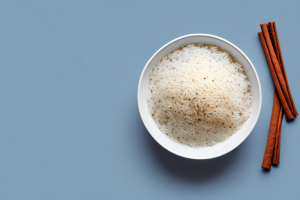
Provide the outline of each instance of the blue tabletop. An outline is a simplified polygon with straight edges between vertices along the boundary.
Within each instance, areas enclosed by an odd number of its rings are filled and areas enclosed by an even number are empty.
[[[300,118],[290,122],[283,119],[281,145],[281,165],[272,167],[270,172],[262,170],[261,166],[267,138],[272,107],[274,86],[261,44],[257,34],[260,30],[259,24],[275,20],[291,89],[296,106],[300,110],[299,78],[300,70],[299,59],[300,27],[298,22],[300,18],[299,1],[263,1],[259,0],[245,1],[197,1],[147,1],[27,1],[23,2],[1,1],[0,6],[0,182],[0,200],[6,200],[127,199],[225,199],[300,199],[300,175],[299,171],[300,133]],[[155,142],[143,125],[137,108],[137,88],[140,75],[145,64],[155,51],[168,42],[180,36],[194,33],[204,33],[216,35],[228,40],[240,48],[252,61],[260,78],[263,98],[261,114],[256,126],[248,138],[237,148],[224,156],[210,160],[189,160],[172,154]]]

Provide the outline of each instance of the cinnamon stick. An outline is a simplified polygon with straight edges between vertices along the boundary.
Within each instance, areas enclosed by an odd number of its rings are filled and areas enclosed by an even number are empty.
[[[269,31],[271,35],[271,39],[273,43],[273,47],[274,47],[277,58],[285,79],[288,91],[292,104],[292,108],[291,110],[295,117],[296,116],[298,115],[290,90],[286,74],[283,60],[280,46],[279,39],[276,27],[275,22],[269,22]],[[272,164],[279,164],[280,162],[280,154],[281,134],[281,128],[283,116],[283,113],[281,109],[280,119],[279,117],[279,119],[277,131],[276,136],[275,146],[274,148],[273,159]]]
[[[276,53],[277,58],[279,62],[281,69],[283,73],[285,82],[287,87],[288,93],[289,96],[292,104],[292,106],[291,110],[293,114],[295,117],[299,115],[298,114],[293,100],[289,86],[288,81],[286,74],[286,73],[282,56],[279,40],[277,31],[276,27],[275,22],[269,22],[269,29],[271,34],[271,38],[273,42],[275,51]]]
[[[279,117],[280,119],[281,106],[279,98],[275,90],[274,94],[273,103],[272,113],[270,123],[269,131],[268,136],[267,143],[263,160],[262,167],[267,169],[271,169],[272,160],[275,146],[276,141],[276,137],[278,128]]]
[[[275,87],[274,95],[272,112],[269,131],[268,138],[263,161],[262,166],[264,168],[271,169],[271,163],[275,164],[279,164],[280,160],[281,132],[281,128],[283,116],[285,112],[287,120],[295,118],[298,114],[292,97],[287,78],[284,64],[283,60],[277,31],[276,27],[275,22],[269,22],[269,24],[261,24],[262,32],[258,33],[264,50],[274,83]]]
[[[280,151],[281,135],[281,128],[283,116],[283,110],[281,106],[280,111],[279,118],[277,128],[275,139],[275,144],[274,148],[272,164],[279,164],[280,162]]]
[[[287,85],[282,71],[276,55],[273,47],[269,33],[267,24],[261,24],[262,33],[260,32],[259,34],[268,62],[272,76],[278,95],[279,98],[281,102],[287,118],[289,120],[294,118],[297,116],[296,113],[292,112],[293,106],[292,107],[292,102],[288,92]]]
[[[291,112],[286,101],[282,91],[273,65],[269,52],[268,48],[266,44],[264,36],[262,32],[259,32],[258,34],[260,38],[265,54],[267,60],[271,73],[274,83],[278,96],[281,102],[286,115],[288,119],[293,119],[294,117]]]

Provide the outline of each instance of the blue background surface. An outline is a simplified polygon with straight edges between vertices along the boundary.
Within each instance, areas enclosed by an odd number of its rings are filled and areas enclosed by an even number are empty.
[[[245,1],[211,1],[50,1],[31,1],[21,2],[1,1],[0,6],[0,200],[105,199],[231,199],[300,199],[299,118],[289,123],[284,118],[282,128],[281,164],[268,172],[261,169],[261,165],[267,137],[271,112],[274,86],[266,60],[257,34],[260,30],[259,24],[271,21],[276,21],[281,46],[291,89],[296,106],[300,111],[299,77],[300,71],[299,60],[300,28],[299,24],[300,14],[299,9],[300,1],[263,1],[259,0]],[[263,97],[262,108],[258,123],[248,138],[235,150],[219,158],[201,161],[185,159],[172,154],[157,144],[148,133],[140,118],[137,105],[137,89],[139,77],[146,62],[161,46],[180,36],[193,33],[204,33],[217,35],[237,45],[252,60],[260,78]]]

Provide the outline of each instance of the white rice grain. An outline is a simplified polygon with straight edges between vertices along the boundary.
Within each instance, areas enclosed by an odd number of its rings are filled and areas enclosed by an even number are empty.
[[[147,94],[148,110],[159,129],[170,138],[181,143],[194,147],[205,147],[214,145],[225,140],[236,132],[249,117],[251,113],[252,100],[251,85],[244,72],[243,66],[239,63],[227,52],[216,46],[212,46],[200,44],[190,44],[172,52],[162,58],[160,62],[155,65],[150,76]]]

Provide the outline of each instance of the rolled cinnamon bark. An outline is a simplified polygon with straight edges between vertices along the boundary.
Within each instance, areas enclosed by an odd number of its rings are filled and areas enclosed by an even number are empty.
[[[279,39],[276,27],[275,22],[269,22],[268,26],[272,42],[273,42],[273,45],[277,58],[285,79],[288,91],[289,96],[291,100],[292,106],[291,111],[294,116],[297,116],[298,114],[292,97],[287,78],[286,74],[283,60],[280,46]],[[278,125],[274,150],[272,164],[279,164],[280,162],[280,156],[281,136],[281,128],[283,116],[284,113],[283,112],[281,108],[281,112],[279,120]]]
[[[272,164],[279,164],[280,162],[280,152],[281,136],[281,128],[283,116],[283,110],[281,106],[280,111],[279,118],[277,128],[275,140],[275,143],[273,157]]]
[[[269,29],[271,34],[271,38],[274,45],[273,44],[275,51],[276,55],[282,71],[286,85],[287,86],[288,94],[290,98],[292,105],[291,111],[292,113],[295,117],[299,115],[298,114],[293,100],[289,86],[288,81],[286,74],[285,68],[282,55],[280,46],[279,39],[276,27],[275,22],[269,22]]]
[[[283,74],[281,67],[279,63],[273,47],[268,28],[267,24],[261,24],[262,33],[260,36],[261,40],[264,39],[265,46],[267,47],[267,50],[269,54],[269,58],[272,64],[272,68],[269,63],[272,76],[279,98],[281,102],[287,118],[289,120],[295,118],[296,116],[292,111],[293,108],[292,103],[287,87],[286,81]],[[266,49],[265,52],[266,54]]]
[[[263,160],[262,167],[267,169],[271,169],[272,160],[275,146],[276,140],[276,136],[278,127],[279,117],[280,119],[281,106],[280,101],[276,92],[275,90],[274,94],[273,105],[271,118],[270,123],[269,131],[268,136],[267,143]]]
[[[262,166],[264,168],[271,169],[271,163],[275,164],[279,164],[280,160],[281,132],[281,128],[283,116],[285,112],[287,120],[295,118],[298,114],[292,97],[287,78],[279,42],[279,40],[275,22],[269,22],[269,24],[261,24],[262,32],[258,33],[262,44],[275,86],[272,114],[270,124],[267,143],[263,161]]]
[[[269,53],[269,50],[266,43],[264,36],[262,32],[260,32],[258,33],[263,47],[267,61],[269,66],[274,83],[278,96],[282,104],[282,106],[285,112],[287,119],[292,119],[294,118],[288,105],[280,85],[277,75],[275,71],[274,66]],[[275,58],[277,61],[276,55]],[[273,51],[274,53],[274,48]],[[278,60],[277,63],[278,65]]]

